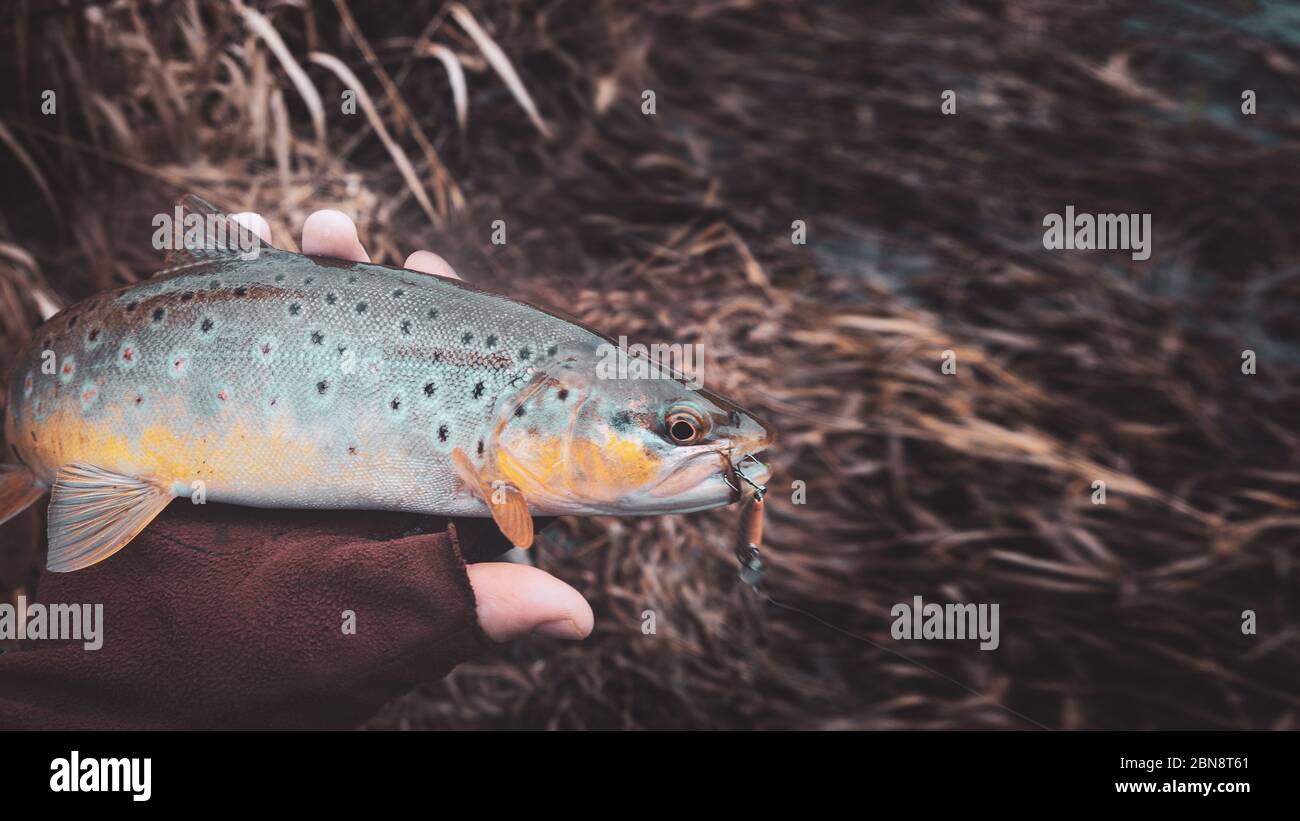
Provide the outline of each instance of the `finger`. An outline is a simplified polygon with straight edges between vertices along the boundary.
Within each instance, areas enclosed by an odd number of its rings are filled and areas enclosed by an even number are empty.
[[[231,219],[248,229],[254,231],[261,240],[268,245],[272,244],[270,228],[266,220],[259,214],[252,212],[241,212],[231,215]]]
[[[482,563],[468,566],[468,574],[477,602],[477,615],[484,632],[494,641],[501,642],[531,634],[574,640],[585,638],[594,626],[594,615],[589,604],[577,590],[546,572],[530,566],[508,563]]]
[[[304,254],[314,254],[368,263],[370,259],[359,240],[355,224],[347,215],[335,210],[320,210],[310,215],[304,223],[302,248]]]
[[[440,256],[428,251],[416,251],[408,257],[403,267],[412,270],[445,277],[460,279],[450,265]]]

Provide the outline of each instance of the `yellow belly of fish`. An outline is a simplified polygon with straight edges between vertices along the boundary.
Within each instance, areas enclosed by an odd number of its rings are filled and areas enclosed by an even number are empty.
[[[223,487],[276,486],[290,479],[311,480],[313,471],[322,468],[319,448],[311,441],[298,436],[286,420],[259,420],[256,425],[234,419],[219,426],[189,425],[181,427],[165,421],[154,421],[137,427],[133,434],[121,433],[132,428],[123,423],[124,408],[109,408],[92,422],[72,410],[63,409],[53,412],[36,426],[36,441],[31,445],[29,462],[43,478],[51,479],[61,465],[88,464],[125,475],[188,485],[200,480],[215,491]],[[167,419],[169,409],[173,418],[184,418],[177,408],[158,408],[157,419]]]

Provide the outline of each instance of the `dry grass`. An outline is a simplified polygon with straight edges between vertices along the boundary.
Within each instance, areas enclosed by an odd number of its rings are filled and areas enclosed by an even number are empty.
[[[9,3],[0,27],[12,95],[0,107],[0,328],[9,351],[36,322],[35,286],[68,301],[153,271],[148,218],[187,191],[266,216],[285,246],[311,210],[333,206],[354,214],[373,257],[399,263],[412,248],[435,248],[468,277],[566,308],[616,336],[707,345],[710,385],[773,418],[782,432],[767,531],[770,594],[917,659],[987,695],[979,698],[892,655],[764,602],[737,581],[730,553],[735,511],[641,520],[563,520],[544,534],[537,561],[586,592],[597,611],[597,633],[580,647],[524,642],[388,706],[373,727],[609,727],[1026,728],[1001,703],[1056,728],[1294,727],[1300,662],[1295,619],[1300,518],[1297,231],[1300,106],[1295,101],[1300,31],[1250,3],[1224,17],[1210,4],[1075,4],[1052,0],[951,4],[735,1],[404,3],[399,13],[344,3],[116,2],[65,12]],[[1069,203],[1084,211],[1153,213],[1156,251],[1148,264],[1118,253],[1044,253],[1040,219]],[[999,602],[1003,647],[989,654],[968,643],[893,644],[889,608],[918,594],[929,600]],[[34,585],[37,551],[11,529],[0,589]],[[338,112],[348,71],[363,91],[356,116]],[[1243,87],[1257,91],[1261,113],[1246,119],[1236,110]],[[58,117],[36,114],[44,88],[58,89]],[[958,116],[939,116],[939,93],[957,90]],[[1242,610],[1258,611],[1260,635],[1240,635]],[[1240,373],[1242,349],[1259,352],[1259,374]],[[493,219],[510,226],[507,246],[489,244]],[[808,221],[809,245],[790,243],[794,219]],[[641,90],[656,90],[658,114],[641,114]],[[955,350],[959,373],[940,375],[939,356]],[[658,613],[658,635],[641,635],[644,609]],[[786,487],[806,481],[808,504],[793,505]],[[1095,479],[1108,482],[1107,505],[1090,503]]]

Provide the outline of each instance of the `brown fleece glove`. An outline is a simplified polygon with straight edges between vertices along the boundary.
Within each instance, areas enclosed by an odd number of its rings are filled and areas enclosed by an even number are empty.
[[[42,575],[37,602],[103,605],[102,649],[86,651],[81,641],[28,641],[21,651],[0,655],[0,729],[353,728],[374,714],[385,702],[445,673],[492,645],[479,625],[457,528],[443,518],[349,511],[290,511],[175,503],[119,554],[81,572]],[[487,552],[498,551],[490,529],[471,523],[460,534]],[[355,635],[345,633],[345,610],[355,614]]]

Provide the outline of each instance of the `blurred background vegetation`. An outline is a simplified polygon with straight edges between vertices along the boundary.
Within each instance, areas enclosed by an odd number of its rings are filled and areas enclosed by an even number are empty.
[[[186,192],[267,216],[278,244],[294,249],[304,216],[326,206],[352,214],[375,261],[397,264],[419,247],[442,253],[465,278],[566,310],[616,337],[706,345],[708,384],[777,422],[766,554],[770,594],[968,684],[980,697],[889,653],[766,602],[735,578],[735,510],[650,519],[563,519],[543,534],[532,559],[584,591],[597,611],[597,632],[579,647],[523,641],[387,706],[372,727],[1033,728],[1004,705],[1052,728],[1295,728],[1300,515],[1300,266],[1300,10],[1289,2],[1168,2],[767,0],[284,2],[12,0],[0,3],[0,369],[49,309],[149,275],[160,266],[150,220]],[[973,642],[892,642],[889,609],[912,599],[1001,604],[1002,647],[982,653]],[[1041,219],[1069,205],[1081,212],[1152,213],[1154,253],[1044,251]],[[39,512],[0,529],[0,596],[33,591],[42,559]],[[1241,634],[1244,609],[1257,611],[1259,635]],[[1258,353],[1258,374],[1241,373],[1242,350]],[[957,353],[957,374],[939,373],[942,351]],[[508,225],[507,245],[490,244],[495,219]],[[1258,114],[1241,114],[1243,90],[1256,92]],[[956,91],[957,114],[940,114],[943,91]],[[656,635],[642,635],[642,611],[656,611]],[[806,482],[807,504],[792,504],[790,484]],[[808,225],[807,245],[791,242],[794,220]],[[1107,482],[1107,504],[1092,504],[1095,480]],[[46,90],[55,91],[56,113],[41,113]]]

